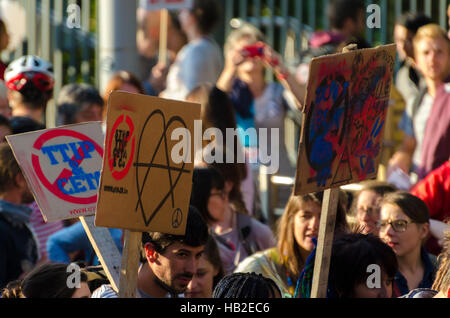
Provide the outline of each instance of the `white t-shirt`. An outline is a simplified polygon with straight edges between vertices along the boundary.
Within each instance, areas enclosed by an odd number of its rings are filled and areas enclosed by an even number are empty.
[[[290,163],[285,143],[285,122],[286,110],[283,97],[284,89],[282,85],[273,82],[268,84],[263,94],[254,100],[254,104],[255,116],[254,114],[255,127],[259,133],[260,128],[267,128],[267,144],[263,145],[262,140],[258,138],[259,145],[258,146],[260,152],[262,150],[262,146],[267,147],[267,154],[270,154],[272,147],[272,137],[273,129],[278,129],[279,136],[273,140],[277,143],[276,148],[278,148],[279,159],[279,167],[278,174],[286,176],[292,176],[295,172],[295,167]]]
[[[192,41],[183,47],[177,55],[176,60],[170,68],[168,72],[166,89],[161,93],[161,97],[169,99],[181,100],[185,100],[186,96],[195,88],[200,85],[206,83],[216,83],[223,69],[223,57],[220,48],[212,38],[207,37],[203,37]]]
[[[422,102],[415,115],[413,119],[414,133],[416,141],[416,146],[413,157],[413,164],[418,167],[420,164],[422,150],[422,146],[426,128],[426,125],[431,112],[434,101],[434,98],[427,93],[423,98]]]

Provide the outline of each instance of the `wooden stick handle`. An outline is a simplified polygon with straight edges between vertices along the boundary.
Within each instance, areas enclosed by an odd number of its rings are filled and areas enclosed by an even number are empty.
[[[160,30],[159,51],[159,62],[162,63],[167,63],[168,55],[167,48],[168,26],[169,18],[169,14],[167,9],[162,9],[161,12]]]
[[[122,264],[121,266],[120,277],[119,298],[136,298],[137,284],[139,261],[140,246],[142,237],[142,232],[132,232],[126,229],[125,233],[124,244],[122,256]]]
[[[311,298],[326,298],[327,294],[327,290],[329,270],[332,247],[333,242],[337,208],[339,199],[339,188],[325,190],[322,205],[322,210],[320,220],[319,234],[314,267],[313,280],[311,292]]]
[[[121,260],[121,255],[108,229],[101,227],[95,227],[94,222],[95,216],[91,216],[87,217],[80,217],[80,220],[88,237],[95,252],[113,288],[117,293],[119,290],[119,284]]]

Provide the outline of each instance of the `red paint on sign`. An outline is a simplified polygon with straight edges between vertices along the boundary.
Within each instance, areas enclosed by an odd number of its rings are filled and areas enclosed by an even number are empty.
[[[131,167],[134,156],[135,147],[134,125],[130,117],[125,115],[121,115],[114,124],[109,137],[107,145],[108,163],[111,172],[114,179],[121,180],[126,177]],[[114,137],[119,125],[124,122],[129,126],[129,134],[127,140],[127,145],[131,140],[131,153],[128,159],[127,163],[125,167],[122,171],[115,170],[114,163],[112,143]]]

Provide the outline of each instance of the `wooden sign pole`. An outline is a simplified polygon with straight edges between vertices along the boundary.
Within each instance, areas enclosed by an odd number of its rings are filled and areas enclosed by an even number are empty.
[[[140,247],[142,236],[142,232],[133,232],[126,229],[125,235],[123,251],[122,256],[122,262],[121,266],[120,277],[119,298],[136,298],[138,272]]]
[[[159,51],[159,63],[163,63],[167,64],[168,58],[167,49],[168,27],[169,14],[167,9],[162,9],[161,11],[160,30]]]
[[[114,290],[117,292],[119,291],[119,283],[121,259],[120,253],[112,238],[108,229],[94,226],[95,216],[90,216],[88,217],[80,217],[81,222],[95,252],[98,257]]]
[[[311,298],[326,298],[327,294],[328,277],[333,240],[337,209],[339,198],[339,188],[325,190],[322,205],[322,209],[320,221],[318,242],[315,259],[314,267],[313,280],[311,292]]]
[[[313,280],[311,292],[311,298],[327,298],[327,291],[330,261],[334,236],[337,209],[339,198],[339,188],[334,188],[325,190],[323,199],[319,230],[319,234],[314,265]],[[344,53],[349,52],[358,48],[354,43],[343,48],[342,52]]]

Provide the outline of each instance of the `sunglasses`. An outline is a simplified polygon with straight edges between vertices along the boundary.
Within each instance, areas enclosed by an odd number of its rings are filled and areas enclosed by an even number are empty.
[[[380,220],[378,221],[377,222],[377,227],[379,230],[383,230],[384,229],[389,225],[391,225],[391,226],[395,232],[405,232],[407,229],[408,224],[412,223],[416,223],[413,221],[402,220],[398,220],[390,221],[391,222],[385,221]]]

